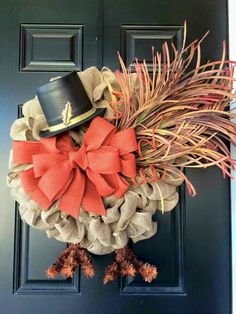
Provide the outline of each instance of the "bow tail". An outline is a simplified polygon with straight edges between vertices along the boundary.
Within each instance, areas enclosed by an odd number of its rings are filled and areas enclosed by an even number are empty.
[[[63,211],[77,219],[81,205],[85,189],[85,178],[84,176],[78,168],[76,171],[73,179],[68,187],[61,197],[59,203],[59,209]]]
[[[128,189],[130,185],[123,177],[118,174],[103,174],[102,177],[103,181],[106,182],[107,185],[113,187],[113,189],[112,193],[105,195],[101,195],[106,197],[111,195],[114,194],[117,198],[121,198]],[[98,191],[100,194],[99,190],[98,188]]]
[[[101,197],[98,192],[95,185],[90,181],[88,177],[86,177],[84,196],[83,197],[82,204],[84,208],[86,211],[94,213],[96,215],[106,215],[106,211]]]
[[[122,177],[118,174],[113,175],[114,177],[114,179],[117,185],[117,189],[115,193],[114,194],[117,198],[121,198],[128,189],[129,187],[129,183]]]
[[[121,173],[125,176],[132,178],[135,178],[136,176],[136,164],[135,157],[133,153],[130,153],[123,155],[120,160],[121,164]]]
[[[61,197],[68,187],[72,181],[74,176],[73,169],[68,160],[63,160],[59,162],[58,162],[47,170],[40,178],[38,185],[39,187],[47,198],[52,202],[53,202]]]
[[[113,180],[109,180],[110,177],[113,178],[113,175],[102,175],[98,173],[93,172],[91,169],[87,169],[86,172],[87,176],[91,182],[95,185],[97,192],[103,197],[107,197],[114,193],[116,189],[117,185],[115,181]]]
[[[32,168],[28,170],[26,170],[21,172],[19,176],[20,178],[25,191],[26,192],[31,194],[31,198],[41,207],[46,210],[49,209],[49,208],[52,204],[40,189],[38,186],[39,179],[35,178],[33,169]]]

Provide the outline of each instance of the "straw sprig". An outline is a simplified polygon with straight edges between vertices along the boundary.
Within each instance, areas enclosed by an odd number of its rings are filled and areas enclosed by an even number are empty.
[[[113,121],[120,130],[131,127],[135,129],[138,146],[137,164],[140,175],[144,181],[156,181],[155,172],[159,173],[159,177],[175,176],[184,178],[190,193],[195,194],[194,188],[182,172],[183,168],[204,168],[215,165],[221,169],[224,176],[231,176],[231,170],[235,168],[236,163],[230,156],[230,152],[226,142],[236,143],[236,126],[233,121],[236,117],[234,110],[229,111],[229,106],[236,97],[233,88],[235,62],[226,60],[226,45],[224,41],[221,60],[201,64],[201,44],[206,35],[200,40],[195,40],[186,47],[186,36],[187,30],[185,22],[182,48],[178,51],[174,45],[163,44],[162,53],[152,50],[153,56],[152,68],[150,73],[145,61],[140,62],[136,59],[134,65],[135,71],[131,74],[131,68],[127,69],[120,55],[118,56],[122,71],[117,70],[116,74],[120,89],[112,92],[112,99],[111,106],[116,113]],[[174,56],[172,62],[170,55]]]

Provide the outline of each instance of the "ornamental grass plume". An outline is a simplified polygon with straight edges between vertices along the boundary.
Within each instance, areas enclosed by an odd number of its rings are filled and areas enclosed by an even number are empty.
[[[50,278],[54,278],[59,274],[67,278],[73,277],[75,270],[78,266],[80,266],[82,270],[84,275],[87,277],[93,277],[95,273],[92,263],[90,255],[86,249],[81,247],[80,244],[69,244],[67,248],[63,251],[61,253],[58,258],[56,262],[51,265],[47,270],[47,276]]]
[[[140,274],[146,282],[152,282],[156,278],[158,273],[156,266],[151,265],[142,261],[139,261],[135,255],[132,249],[126,246],[125,248],[115,250],[115,260],[111,264],[107,266],[103,280],[104,284],[117,279],[119,275],[124,276],[134,277],[136,274]]]
[[[200,40],[196,40],[186,46],[186,36],[187,30],[185,22],[182,48],[178,51],[173,44],[164,43],[161,54],[153,51],[153,62],[150,74],[145,61],[140,63],[136,58],[135,65],[135,74],[131,76],[131,69],[126,69],[122,57],[118,56],[122,71],[116,70],[116,76],[121,90],[111,90],[111,86],[108,86],[112,94],[111,106],[115,113],[113,121],[120,130],[130,127],[134,127],[138,144],[138,155],[136,160],[141,179],[138,183],[159,181],[163,178],[184,178],[188,190],[191,195],[196,195],[194,187],[183,172],[183,168],[204,168],[215,165],[221,169],[224,176],[231,177],[231,172],[234,168],[236,163],[230,156],[230,152],[226,142],[236,143],[236,124],[232,121],[236,116],[233,110],[229,111],[229,105],[236,97],[233,88],[235,62],[226,59],[226,44],[223,42],[223,51],[221,60],[201,64],[201,44],[208,33]],[[174,57],[171,62],[171,50]]]

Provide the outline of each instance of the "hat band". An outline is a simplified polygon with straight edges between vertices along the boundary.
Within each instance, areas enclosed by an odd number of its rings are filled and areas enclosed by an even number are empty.
[[[51,132],[59,131],[60,130],[65,129],[65,127],[69,127],[75,124],[80,122],[85,119],[89,117],[96,112],[97,109],[93,107],[93,108],[82,114],[75,117],[71,119],[70,120],[68,124],[66,126],[64,123],[60,123],[49,127],[45,130],[47,130]]]

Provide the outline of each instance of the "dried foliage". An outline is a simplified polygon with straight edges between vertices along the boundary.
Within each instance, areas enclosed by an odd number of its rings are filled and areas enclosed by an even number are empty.
[[[139,261],[133,252],[129,247],[127,247],[120,249],[115,250],[115,261],[106,268],[105,275],[103,279],[104,284],[117,279],[119,275],[133,277],[137,274],[140,274],[146,282],[150,282],[157,277],[158,272],[156,267],[142,261]]]
[[[115,113],[114,123],[121,129],[131,127],[135,128],[139,148],[137,162],[142,180],[138,183],[160,180],[164,177],[185,178],[190,195],[195,195],[195,189],[185,176],[182,170],[187,167],[196,168],[204,168],[214,165],[218,166],[222,171],[224,176],[231,176],[230,171],[234,169],[235,163],[231,158],[225,140],[236,145],[236,126],[232,120],[236,116],[232,111],[228,112],[231,101],[236,98],[232,88],[235,63],[226,59],[226,44],[223,43],[222,59],[201,65],[201,44],[206,35],[199,41],[197,40],[186,46],[186,25],[185,23],[182,49],[178,51],[174,45],[169,46],[165,42],[161,53],[155,53],[153,48],[153,58],[152,73],[149,73],[145,60],[141,63],[136,60],[135,65],[135,74],[131,74],[131,69],[126,69],[123,61],[119,55],[122,72],[118,70],[116,74],[121,91],[112,90],[112,97],[111,106]],[[171,49],[174,57],[171,62]]]
[[[76,268],[80,266],[83,272],[86,277],[93,277],[95,273],[94,268],[92,264],[91,258],[87,250],[86,249],[81,247],[80,244],[69,244],[68,248],[65,249],[60,255],[55,263],[50,266],[47,270],[47,276],[50,278],[55,278],[56,275],[62,275],[68,278],[72,277]]]

